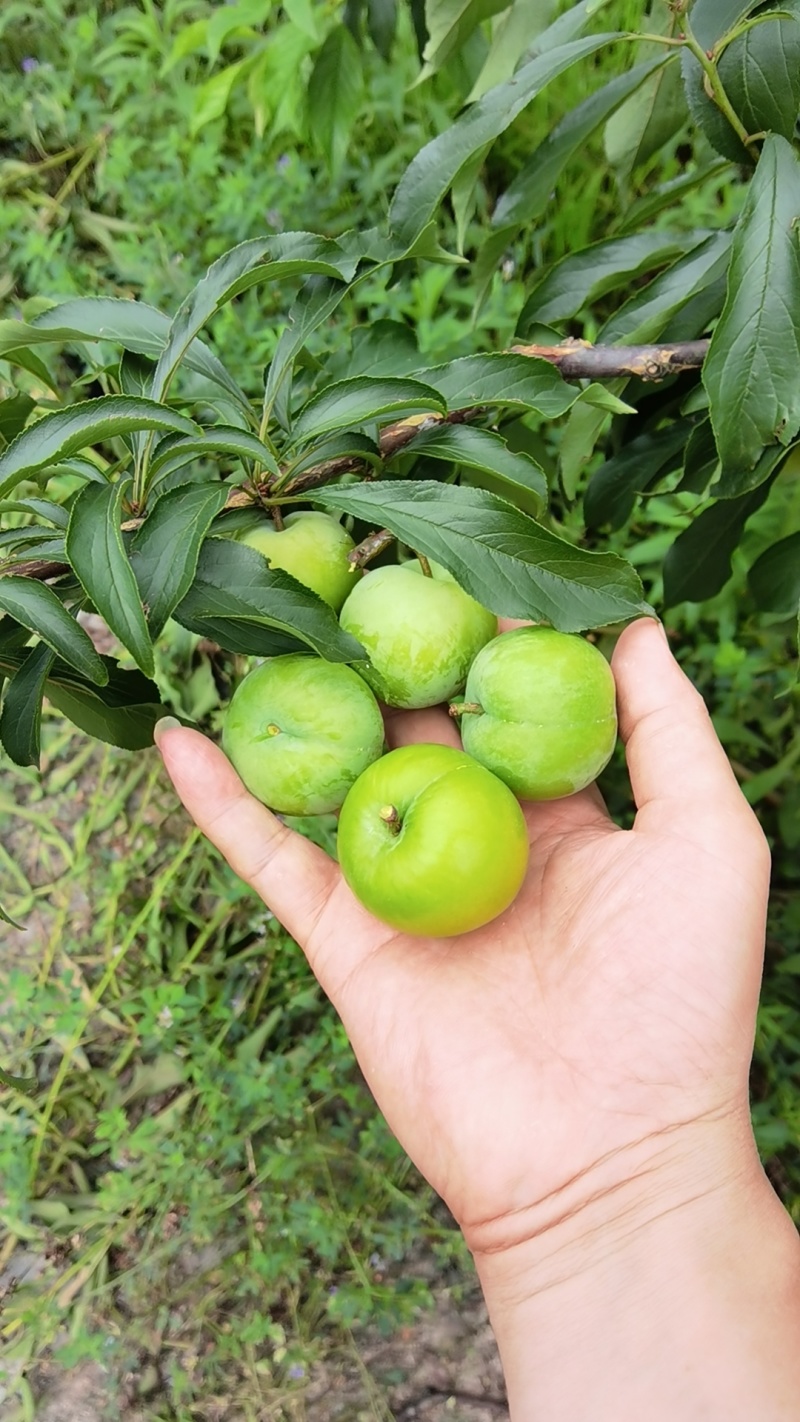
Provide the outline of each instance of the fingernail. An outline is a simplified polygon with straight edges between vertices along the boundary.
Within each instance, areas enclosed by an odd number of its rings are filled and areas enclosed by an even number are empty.
[[[181,723],[178,719],[172,716],[166,716],[159,719],[155,724],[153,731],[153,739],[156,745],[159,745],[162,734],[174,728],[180,727]]]

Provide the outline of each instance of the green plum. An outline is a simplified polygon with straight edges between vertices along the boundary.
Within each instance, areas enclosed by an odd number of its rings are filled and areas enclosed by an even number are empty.
[[[412,744],[392,751],[366,769],[354,784],[342,806],[338,829],[338,856],[344,878],[360,902],[383,923],[409,934],[440,937],[466,933],[493,920],[511,906],[525,878],[529,849],[527,826],[518,801],[501,781],[463,752],[443,745]]]
[[[362,573],[348,562],[347,555],[355,546],[350,536],[336,519],[325,513],[314,511],[301,511],[285,515],[283,529],[278,531],[268,519],[238,535],[238,541],[252,547],[265,556],[272,567],[281,568],[314,592],[338,612]]]
[[[401,564],[384,566],[370,572],[350,594],[340,614],[340,625],[363,645],[370,661],[358,669],[380,699],[389,705],[409,709],[431,706],[446,700],[463,687],[470,664],[482,646],[497,634],[497,618],[471,598],[445,569],[431,562],[431,576],[426,576],[417,558]]]
[[[348,666],[300,654],[273,657],[250,672],[236,689],[226,715],[223,730],[223,748],[249,791],[275,811],[292,815],[310,815],[337,811],[356,778],[383,753],[384,726],[377,702],[366,683]]]
[[[593,645],[581,637],[542,627],[523,627],[500,635],[482,649],[469,671],[463,702],[450,708],[452,714],[461,714],[461,735],[465,750],[502,779],[519,797],[532,800],[548,800],[572,794],[594,781],[611,758],[617,735],[615,682],[608,662]]]

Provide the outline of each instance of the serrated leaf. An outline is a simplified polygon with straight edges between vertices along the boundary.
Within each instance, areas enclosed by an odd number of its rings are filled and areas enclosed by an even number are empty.
[[[159,310],[143,302],[103,297],[88,297],[73,300],[51,308],[36,318],[28,328],[22,327],[27,339],[42,340],[50,342],[72,340],[105,340],[129,351],[157,360],[165,347],[171,324],[170,318]],[[249,412],[250,406],[246,396],[218,358],[199,338],[195,337],[182,357],[186,367],[226,391],[242,409]],[[0,352],[3,345],[3,331],[13,323],[0,323]]]
[[[680,129],[688,117],[679,64],[673,62],[663,67],[647,79],[633,96],[625,102],[607,122],[604,138],[607,159],[620,176],[626,178],[638,167],[648,162]]]
[[[517,173],[508,189],[500,197],[493,212],[492,225],[496,228],[521,224],[539,218],[546,208],[555,186],[567,164],[608,117],[653,74],[674,60],[671,54],[638,65],[613,79],[570,111],[553,130],[528,161]]]
[[[5,500],[0,503],[0,512],[20,512],[32,514],[36,517],[43,518],[59,527],[66,528],[68,521],[68,511],[61,505],[49,500],[30,497],[25,499],[15,500]]]
[[[754,466],[748,472],[732,471],[722,466],[718,478],[711,488],[710,495],[724,499],[737,498],[762,484],[779,467],[783,465],[792,449],[796,447],[794,443],[788,446],[772,445],[764,450]]]
[[[800,213],[800,162],[791,145],[779,136],[768,136],[734,233],[728,281],[728,295],[703,368],[703,381],[709,396],[711,418],[725,475],[743,474],[754,467],[765,445],[790,443],[800,429],[800,381],[796,378],[800,354],[800,251],[797,224]]]
[[[329,385],[307,403],[294,421],[291,444],[296,445],[311,438],[317,438],[334,430],[370,423],[383,415],[397,415],[428,411],[445,414],[445,405],[437,391],[417,379],[375,379],[365,376],[359,376]]]
[[[307,89],[308,116],[310,132],[319,149],[325,156],[332,174],[338,174],[347,151],[353,126],[361,108],[364,95],[363,61],[358,45],[349,30],[341,23],[331,30],[317,55]]]
[[[718,39],[728,32],[759,5],[760,0],[694,0],[689,13],[694,36],[704,49],[708,50],[712,48]]]
[[[672,318],[698,294],[704,291],[725,274],[729,262],[731,239],[728,233],[719,232],[713,234],[633,296],[604,324],[596,339],[600,344],[645,344],[659,339]]]
[[[384,526],[417,551],[443,564],[475,599],[499,615],[549,621],[560,630],[574,632],[627,619],[647,611],[637,573],[624,559],[612,553],[589,553],[564,541],[499,497],[484,490],[425,481],[386,481],[318,491],[314,499],[325,507],[350,513],[376,527]]]
[[[764,502],[771,486],[771,481],[740,498],[721,501],[705,509],[678,537],[667,552],[663,567],[665,606],[671,607],[685,600],[699,602],[716,596],[728,580],[732,571],[731,558],[740,540],[747,520]]]
[[[383,456],[377,444],[367,436],[356,431],[346,431],[334,435],[315,444],[294,459],[283,472],[293,480],[308,470],[329,461],[351,458],[369,463],[377,468],[383,464]]]
[[[571,318],[612,291],[631,287],[638,277],[662,266],[696,247],[709,234],[703,233],[672,234],[664,232],[645,232],[598,242],[563,258],[547,271],[529,292],[517,324],[517,338],[526,338],[531,322],[548,323]]]
[[[352,336],[352,351],[345,372],[349,377],[364,374],[374,377],[402,377],[410,375],[420,364],[420,355],[415,332],[412,327],[402,322],[382,317],[365,327],[356,328]]]
[[[680,465],[680,456],[692,428],[689,421],[677,420],[664,428],[636,436],[599,468],[589,482],[584,498],[584,517],[588,527],[608,526],[613,529],[619,529],[631,514],[638,494],[644,493],[659,477]]]
[[[433,217],[459,171],[479,149],[498,138],[546,85],[577,62],[622,36],[616,33],[579,39],[538,56],[522,66],[513,79],[492,89],[448,129],[425,146],[412,161],[401,178],[393,198],[389,215],[390,232],[400,241],[409,244],[416,239]]]
[[[800,605],[800,532],[795,532],[766,549],[753,564],[748,573],[748,584],[750,592],[760,611],[778,613],[793,613]]]
[[[542,505],[547,500],[547,483],[542,469],[526,454],[510,450],[502,437],[491,431],[465,425],[441,425],[416,437],[411,447],[412,453],[458,465],[486,473],[516,489],[524,489],[535,494]]]
[[[181,432],[188,435],[197,433],[197,426],[190,419],[154,401],[125,396],[109,396],[78,404],[42,417],[38,422],[24,430],[0,456],[0,496],[37,471],[56,464],[92,444],[143,429]]]
[[[151,393],[154,399],[161,399],[192,340],[213,315],[236,296],[258,283],[280,276],[317,274],[346,281],[351,279],[357,265],[334,240],[303,232],[292,232],[265,238],[250,239],[225,253],[210,266],[202,279],[186,297],[172,322],[166,344],[161,354],[155,371]]]
[[[448,411],[487,405],[535,412],[550,420],[564,413],[574,404],[579,392],[564,381],[554,365],[542,359],[498,353],[464,357],[445,364],[416,371],[417,378],[429,385],[443,397]]]
[[[163,469],[171,470],[193,459],[215,454],[224,454],[254,461],[272,474],[278,474],[278,466],[274,454],[265,444],[254,435],[233,426],[215,426],[195,437],[186,439],[180,438],[162,442],[154,453],[149,466],[149,474],[152,479]]]
[[[11,760],[19,766],[39,765],[41,749],[40,742],[42,699],[47,676],[54,660],[54,654],[48,646],[41,643],[30,650],[6,686],[0,718],[0,741]]]
[[[102,685],[106,678],[103,664],[88,635],[67,610],[53,589],[32,579],[11,575],[0,577],[0,609],[39,636],[50,648],[94,683]]]
[[[195,574],[201,545],[213,520],[225,505],[229,490],[223,485],[189,484],[173,488],[160,498],[136,533],[131,543],[130,560],[142,602],[147,610],[147,620],[152,639],[158,637],[173,610],[190,589]]]
[[[791,141],[800,105],[800,21],[794,16],[777,14],[773,20],[764,18],[726,47],[718,63],[719,77],[734,109],[748,133],[774,132]]]
[[[289,391],[291,387],[291,369],[294,359],[303,348],[312,332],[329,317],[343,299],[347,289],[344,282],[312,277],[301,289],[288,314],[287,326],[281,334],[267,375],[261,421],[266,422],[273,413],[284,428],[289,428]]]
[[[86,593],[122,644],[131,654],[146,676],[153,675],[153,651],[135,576],[123,544],[121,530],[121,504],[129,485],[125,480],[113,485],[87,485],[79,494],[72,508],[66,539],[67,556]]]
[[[344,633],[332,608],[283,570],[271,568],[257,551],[232,539],[211,537],[201,547],[194,583],[173,614],[176,620],[193,631],[215,627],[215,639],[226,649],[256,655],[274,655],[276,651],[301,650],[307,646],[330,661],[350,662],[364,659],[364,651],[352,637]]]

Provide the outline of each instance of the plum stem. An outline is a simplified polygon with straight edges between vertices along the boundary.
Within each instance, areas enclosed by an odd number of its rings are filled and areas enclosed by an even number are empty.
[[[419,562],[423,575],[429,578],[432,578],[432,572],[430,564],[426,556],[421,553],[417,552],[416,556]]]
[[[275,529],[279,532],[284,530],[284,523],[280,507],[277,505],[273,505],[271,509],[271,514]]]
[[[454,719],[465,714],[472,714],[476,715],[483,714],[483,709],[480,704],[472,702],[453,702],[449,708],[449,715]]]

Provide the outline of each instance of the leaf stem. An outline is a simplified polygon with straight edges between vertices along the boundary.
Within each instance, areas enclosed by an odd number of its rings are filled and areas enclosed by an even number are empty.
[[[693,35],[689,21],[687,16],[684,20],[684,45],[699,62],[704,72],[704,88],[709,97],[717,106],[734,130],[748,153],[756,163],[759,157],[759,151],[750,142],[750,135],[734,109],[724,89],[717,69],[715,51],[707,52]]]

